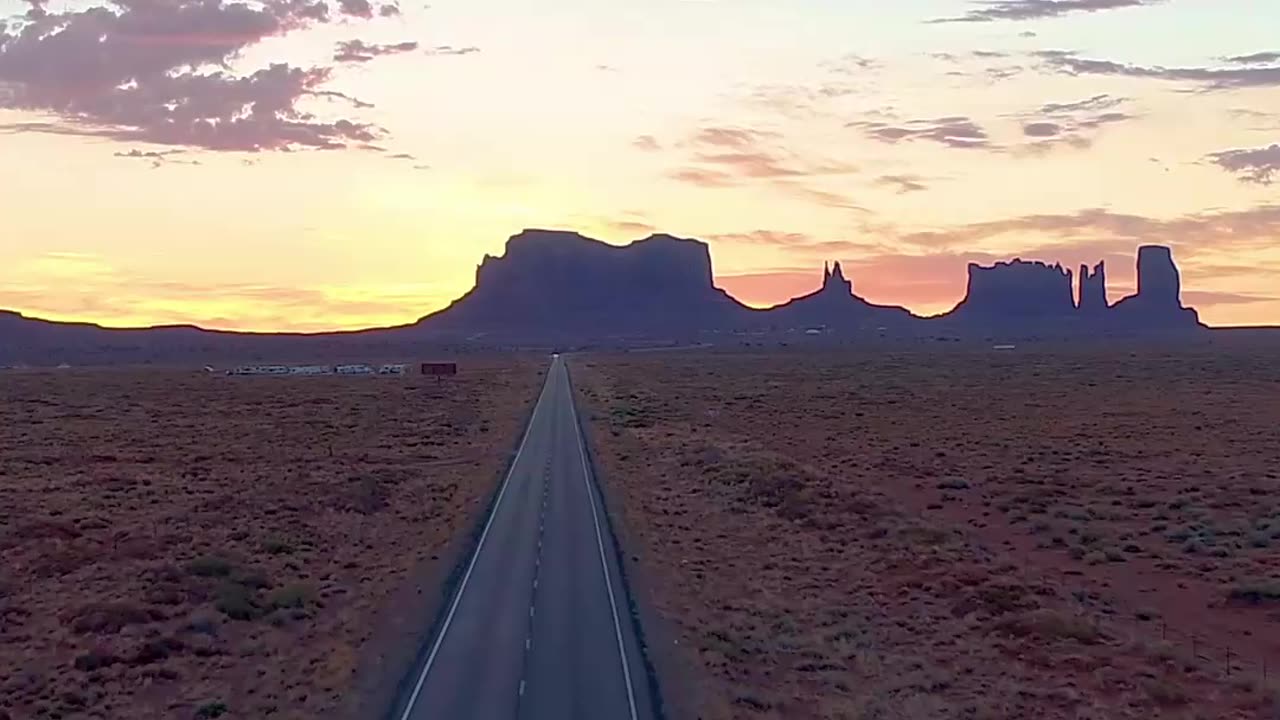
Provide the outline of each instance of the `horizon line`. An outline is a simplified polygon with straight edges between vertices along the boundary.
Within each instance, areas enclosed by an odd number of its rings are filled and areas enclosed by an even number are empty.
[[[0,314],[10,313],[29,320],[72,325],[88,325],[109,330],[191,329],[209,332],[245,335],[271,335],[280,336],[350,334],[410,326],[430,316],[445,310],[478,287],[478,282],[474,282],[462,294],[437,309],[387,324],[340,327],[318,330],[274,329],[245,329],[202,325],[197,321],[184,321],[147,324],[115,324],[108,320],[75,319],[57,312],[50,315],[32,314],[19,308],[0,308]],[[706,248],[712,271],[712,286],[744,307],[755,312],[764,312],[777,308],[821,290],[822,284],[818,283],[814,289],[767,306],[753,305],[743,301],[718,284],[721,279],[776,274],[782,272],[805,272],[799,269],[749,272],[720,275],[714,273],[714,257],[710,243],[699,238],[672,234],[655,230],[646,236],[618,244],[589,236],[578,230],[537,227],[527,227],[508,237],[501,257],[484,253],[477,270],[486,259],[505,257],[511,242],[529,233],[543,233],[576,237],[605,246],[621,249],[659,238],[667,238],[685,242],[695,242]],[[966,264],[966,272],[973,267],[992,268],[1017,262],[1036,263],[1065,270],[1072,279],[1072,302],[1076,303],[1079,281],[1073,268],[1058,261],[1051,261],[1015,255],[1007,259],[993,261],[988,265],[971,261]],[[907,306],[894,304],[881,306],[905,310],[914,317],[923,320],[940,318],[953,311],[967,296],[966,292],[949,309],[933,314],[919,314]],[[1259,329],[1280,328],[1280,325],[1242,325],[1220,324],[1210,325],[1201,321],[1204,327],[1216,329]],[[1144,247],[1171,247],[1153,242],[1136,242],[1133,250],[1135,264],[1138,251]],[[854,291],[851,296],[867,301]],[[1108,308],[1116,304],[1108,301]]]

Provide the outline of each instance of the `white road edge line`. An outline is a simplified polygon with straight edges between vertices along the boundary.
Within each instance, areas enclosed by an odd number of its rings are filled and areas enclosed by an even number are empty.
[[[583,472],[583,478],[590,502],[601,563],[606,582],[616,636],[627,692],[631,720],[638,720],[638,716],[629,665],[621,631],[617,605],[610,577],[595,500],[595,494],[592,489],[581,427],[578,423],[575,401],[570,387],[569,392],[570,407],[579,448]],[[564,372],[567,381],[567,368]],[[563,358],[559,362],[564,363]]]
[[[511,465],[487,520],[476,548],[440,631],[424,665],[400,720],[408,720],[413,712],[426,680],[464,594],[470,577],[483,548],[487,536],[500,507],[505,494],[536,421],[551,383],[552,373],[548,371],[546,379],[536,402],[534,410]]]

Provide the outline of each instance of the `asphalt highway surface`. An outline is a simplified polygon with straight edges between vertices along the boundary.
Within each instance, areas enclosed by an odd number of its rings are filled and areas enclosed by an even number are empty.
[[[399,720],[649,720],[655,716],[643,666],[601,501],[585,452],[564,359],[555,356],[525,435],[454,596],[446,603],[446,614],[394,717]]]

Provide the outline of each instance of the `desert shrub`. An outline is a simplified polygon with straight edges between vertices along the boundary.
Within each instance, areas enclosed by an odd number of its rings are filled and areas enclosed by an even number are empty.
[[[1249,546],[1256,548],[1268,548],[1271,544],[1271,536],[1265,532],[1254,532],[1249,539]]]
[[[144,665],[162,661],[174,654],[179,653],[185,649],[186,645],[177,637],[167,637],[150,640],[141,645],[129,661],[134,665]]]
[[[241,584],[229,581],[221,584],[217,589],[215,603],[215,608],[230,618],[237,620],[253,620],[259,613],[259,609],[255,601],[253,590]]]
[[[1253,605],[1257,605],[1280,602],[1280,581],[1266,581],[1268,582],[1243,584],[1229,589],[1227,594],[1229,600]]]
[[[1156,704],[1163,706],[1176,706],[1186,704],[1190,698],[1186,691],[1181,687],[1166,680],[1149,679],[1144,684],[1144,689]]]
[[[202,705],[195,711],[195,718],[198,720],[207,720],[220,717],[226,714],[229,710],[226,704],[222,702],[210,702]]]
[[[106,650],[98,650],[94,649],[75,657],[74,666],[79,671],[89,672],[107,667],[120,662],[120,658]]]
[[[961,478],[951,478],[940,481],[937,485],[937,489],[948,490],[965,490],[971,487],[969,482]]]
[[[270,538],[263,543],[262,548],[264,552],[273,555],[277,555],[290,554],[294,552],[294,547],[288,542],[279,538]]]
[[[223,558],[215,556],[201,556],[188,563],[186,567],[189,573],[195,575],[203,577],[225,577],[231,574],[233,567],[229,561]]]
[[[294,583],[276,589],[269,593],[266,599],[267,605],[273,609],[292,608],[301,608],[312,601],[314,594],[309,586],[299,583]]]
[[[1020,637],[1030,636],[1048,640],[1070,640],[1089,645],[1100,643],[1106,638],[1099,628],[1086,618],[1058,611],[1048,610],[1037,610],[1014,617],[1001,619],[994,625],[997,631]]]
[[[265,575],[260,572],[251,570],[241,570],[232,574],[231,581],[249,588],[258,589],[271,587],[272,583]]]
[[[144,624],[163,619],[165,615],[156,609],[125,602],[113,602],[111,603],[93,603],[80,607],[71,618],[71,624],[73,631],[79,634],[98,633],[116,634],[129,625]]]

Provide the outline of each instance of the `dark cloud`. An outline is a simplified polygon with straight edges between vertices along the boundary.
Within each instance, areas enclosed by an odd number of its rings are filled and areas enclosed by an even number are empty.
[[[339,8],[344,15],[367,19],[372,18],[374,12],[372,4],[367,0],[339,0]]]
[[[387,155],[388,159],[395,160],[416,161],[416,157],[414,155],[407,153],[395,153],[397,154]]]
[[[223,0],[117,0],[116,4],[50,13],[0,35],[0,108],[55,114],[59,120],[43,124],[24,123],[0,126],[8,132],[43,132],[219,150],[254,151],[299,148],[341,148],[371,141],[381,133],[376,127],[345,119],[323,121],[297,107],[302,98],[323,93],[322,85],[330,78],[327,68],[297,68],[281,62],[243,76],[229,72],[228,63],[248,48],[269,37],[285,35],[325,19],[326,5],[305,0],[269,0],[253,5]]]
[[[1134,119],[1134,115],[1114,110],[1129,99],[1100,94],[1075,102],[1045,104],[1033,112],[1016,116],[1022,123],[1024,136],[1033,139],[1033,143],[1014,148],[1020,152],[1041,153],[1060,146],[1083,148],[1091,146],[1095,136],[1104,126]]]
[[[202,164],[197,160],[176,159],[184,155],[186,151],[182,150],[147,151],[133,149],[126,152],[115,152],[114,157],[148,161],[154,170],[168,164],[176,164],[197,166]]]
[[[338,43],[333,56],[334,62],[347,63],[365,63],[379,57],[416,51],[419,47],[419,43],[412,41],[390,44],[370,44],[360,40],[352,40]]]
[[[986,130],[969,117],[954,116],[934,119],[918,119],[899,124],[893,124],[876,121],[861,121],[847,124],[865,132],[868,136],[883,142],[892,143],[903,141],[925,140],[939,143],[954,148],[990,148],[991,144]]]
[[[382,5],[379,9],[379,15],[383,18],[400,16],[402,12],[398,4],[392,3]]]
[[[436,56],[459,56],[468,55],[481,52],[480,48],[473,46],[458,47],[447,45],[441,45],[427,50],[425,54]]]
[[[983,0],[973,4],[979,6],[961,16],[933,19],[928,23],[957,23],[964,22],[973,23],[1003,21],[1022,21],[1058,17],[1074,13],[1086,13],[1159,4],[1165,0]]]
[[[898,174],[896,175],[885,175],[877,178],[876,183],[878,185],[893,187],[900,194],[923,191],[928,189],[924,182],[925,178],[917,175],[909,174]]]
[[[1251,149],[1235,149],[1212,154],[1209,159],[1225,170],[1238,176],[1242,181],[1270,186],[1280,174],[1280,144],[1273,144],[1267,147]]]
[[[186,151],[178,150],[154,151],[144,151],[133,149],[126,152],[115,152],[114,156],[120,158],[143,159],[161,159],[172,156],[182,154]]]
[[[1236,56],[1225,58],[1225,61],[1236,64],[1244,64],[1248,65],[1257,64],[1271,64],[1280,62],[1280,52],[1259,52],[1254,54]]]
[[[1105,94],[1100,94],[1083,100],[1069,103],[1049,103],[1042,105],[1038,112],[1044,115],[1053,115],[1065,113],[1088,112],[1098,112],[1114,108],[1128,101],[1128,98],[1117,97]]]
[[[1056,137],[1062,133],[1062,127],[1056,123],[1048,122],[1032,122],[1024,125],[1023,128],[1024,134],[1029,137],[1042,138],[1049,138]]]
[[[308,94],[313,96],[346,101],[356,108],[366,109],[375,107],[374,104],[360,100],[347,94],[335,91],[314,91]]]
[[[1267,65],[1243,67],[1187,67],[1179,68],[1151,67],[1128,64],[1111,61],[1082,58],[1072,51],[1048,50],[1035,53],[1050,70],[1073,76],[1094,75],[1128,77],[1190,83],[1199,85],[1208,90],[1220,90],[1240,88],[1280,86],[1280,65]]]

